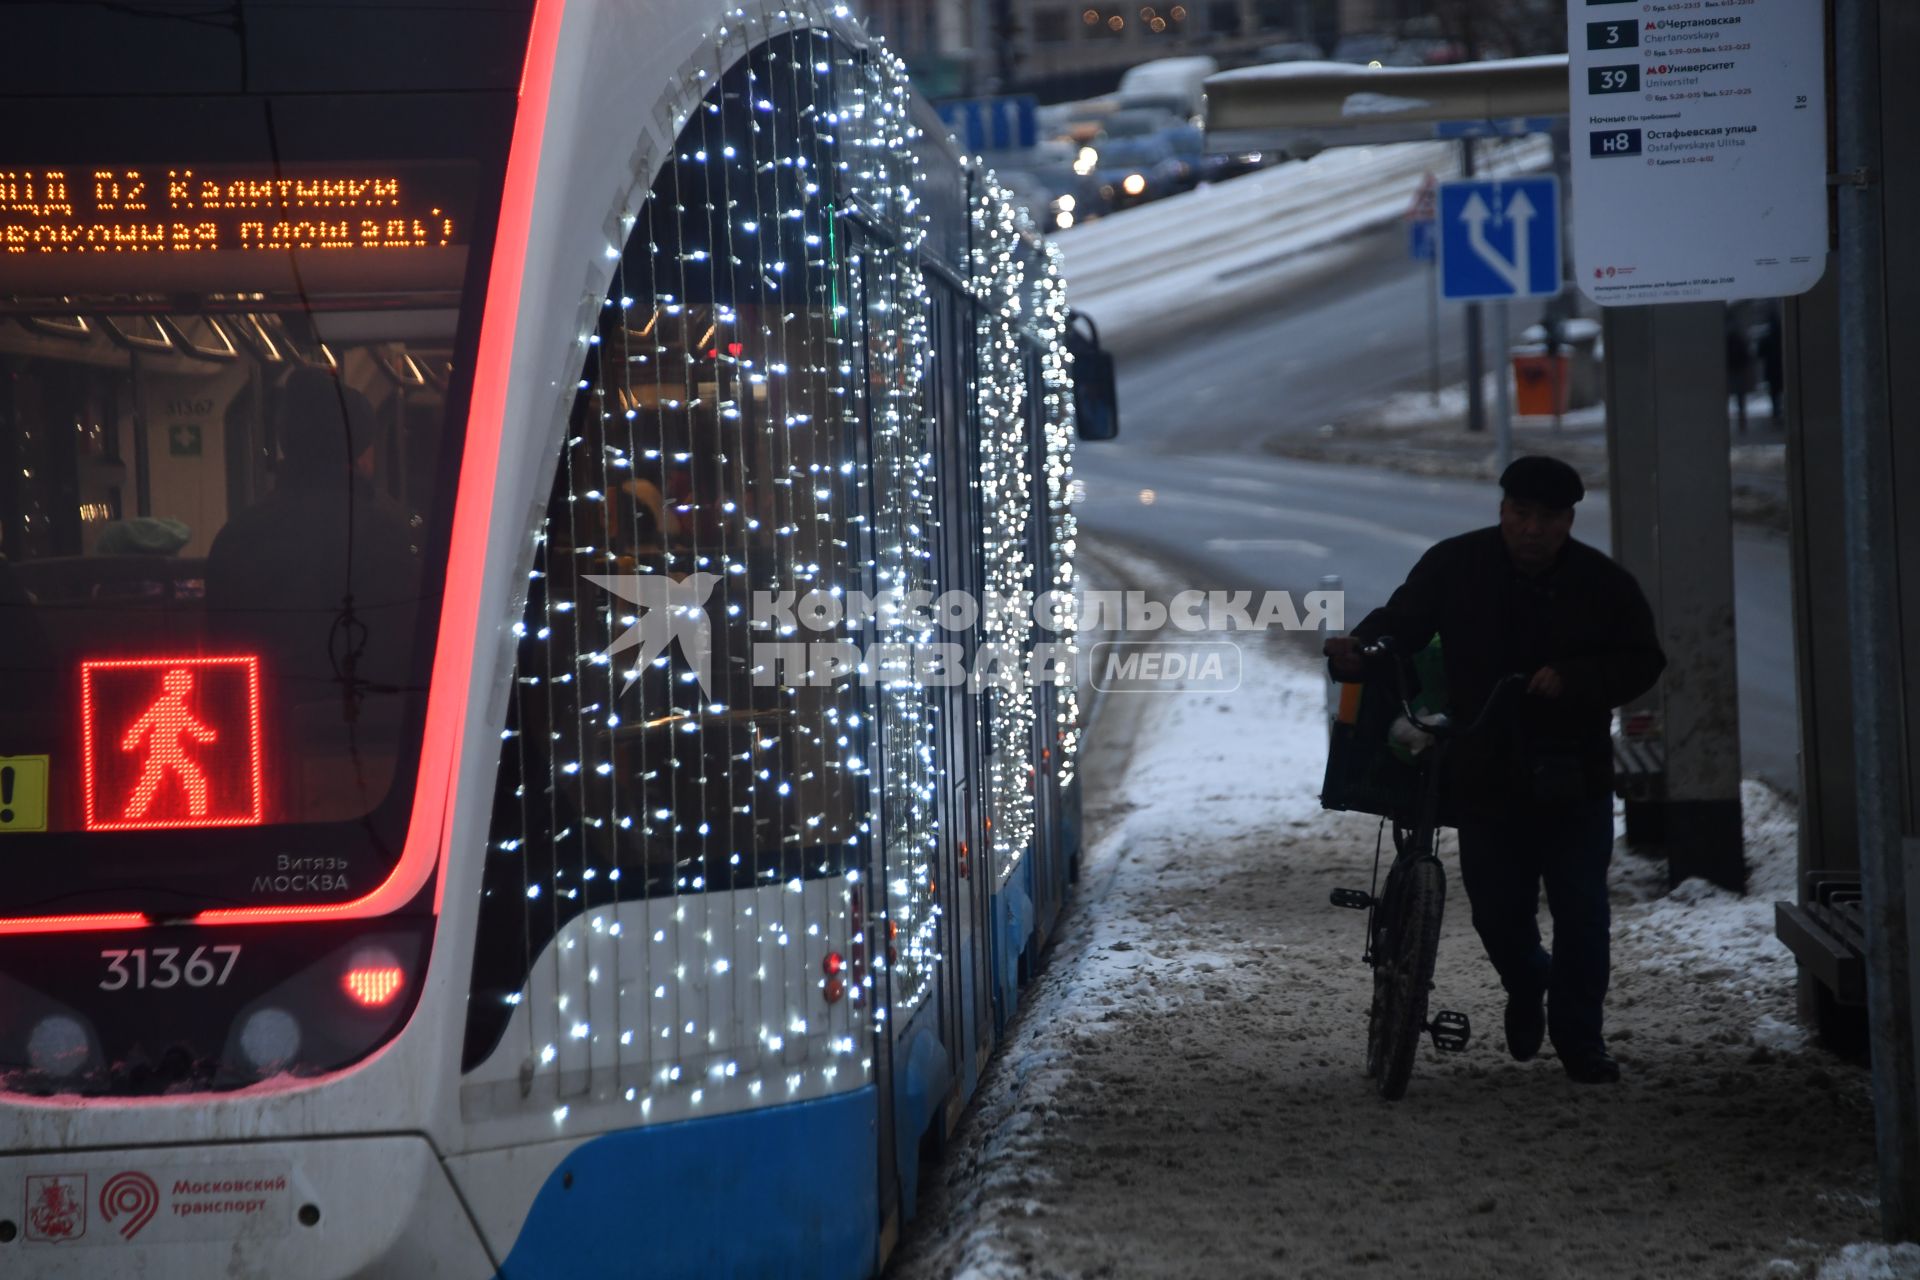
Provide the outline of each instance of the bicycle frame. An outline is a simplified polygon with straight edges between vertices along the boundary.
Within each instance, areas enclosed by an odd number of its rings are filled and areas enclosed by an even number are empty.
[[[1441,792],[1445,779],[1445,766],[1453,740],[1480,731],[1509,690],[1526,677],[1513,673],[1499,680],[1471,724],[1460,728],[1444,718],[1424,719],[1414,709],[1404,662],[1385,638],[1361,651],[1365,657],[1391,656],[1402,711],[1408,722],[1429,737],[1429,744],[1414,753],[1421,780],[1411,812],[1392,814],[1395,852],[1384,887],[1380,884],[1377,851],[1373,883],[1368,893],[1335,889],[1332,900],[1336,905],[1368,908],[1365,959],[1375,977],[1374,1004],[1369,1016],[1368,1071],[1388,1101],[1403,1096],[1412,1064],[1406,1034],[1423,1029],[1438,1048],[1455,1052],[1467,1047],[1471,1024],[1464,1014],[1443,1009],[1426,1019],[1444,900],[1444,870],[1437,855]],[[1420,911],[1423,923],[1410,926],[1408,911]],[[1432,873],[1414,871],[1424,863],[1432,863]],[[1418,990],[1403,990],[1410,980]]]

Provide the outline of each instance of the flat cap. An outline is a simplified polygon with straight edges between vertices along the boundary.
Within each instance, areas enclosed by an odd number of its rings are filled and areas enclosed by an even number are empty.
[[[1531,501],[1556,510],[1570,508],[1584,498],[1585,488],[1577,472],[1569,465],[1555,458],[1543,455],[1530,455],[1515,459],[1500,477],[1500,485],[1508,498],[1524,501]]]

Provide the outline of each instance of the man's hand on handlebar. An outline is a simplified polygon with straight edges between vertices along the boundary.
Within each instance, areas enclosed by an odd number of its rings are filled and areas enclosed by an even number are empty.
[[[1331,636],[1323,643],[1323,653],[1329,660],[1330,668],[1335,678],[1342,681],[1357,682],[1364,678],[1366,669],[1362,655],[1363,641],[1353,636]]]
[[[1552,666],[1542,666],[1532,676],[1527,687],[1527,693],[1550,699],[1558,698],[1564,692],[1564,682],[1560,674]]]

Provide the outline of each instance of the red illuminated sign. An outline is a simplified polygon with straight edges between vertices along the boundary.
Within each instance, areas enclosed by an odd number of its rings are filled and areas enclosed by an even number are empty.
[[[256,825],[263,821],[259,658],[250,656],[93,660],[81,666],[86,829],[97,831]]]

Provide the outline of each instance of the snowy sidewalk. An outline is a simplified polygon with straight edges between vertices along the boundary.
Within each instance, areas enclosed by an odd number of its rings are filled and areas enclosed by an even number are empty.
[[[1807,1046],[1793,1019],[1793,961],[1772,936],[1772,900],[1791,891],[1794,818],[1755,785],[1746,793],[1755,894],[1743,900],[1692,883],[1661,899],[1665,869],[1622,850],[1615,859],[1615,965],[1608,1031],[1627,1078],[1615,1088],[1572,1086],[1550,1055],[1524,1066],[1508,1059],[1500,1036],[1501,995],[1472,932],[1448,837],[1450,898],[1435,1003],[1471,1013],[1476,1040],[1461,1056],[1423,1051],[1406,1101],[1384,1105],[1361,1074],[1368,975],[1360,960],[1362,917],[1327,905],[1329,887],[1368,884],[1376,823],[1365,816],[1324,814],[1316,803],[1325,747],[1322,680],[1292,649],[1247,647],[1244,685],[1230,694],[1111,695],[1100,713],[1087,766],[1090,851],[1061,940],[941,1165],[923,1181],[922,1209],[888,1274],[898,1280],[1048,1276],[1185,1277],[1819,1277],[1920,1276],[1920,1251],[1856,1245],[1877,1235],[1870,1103],[1865,1073]]]

